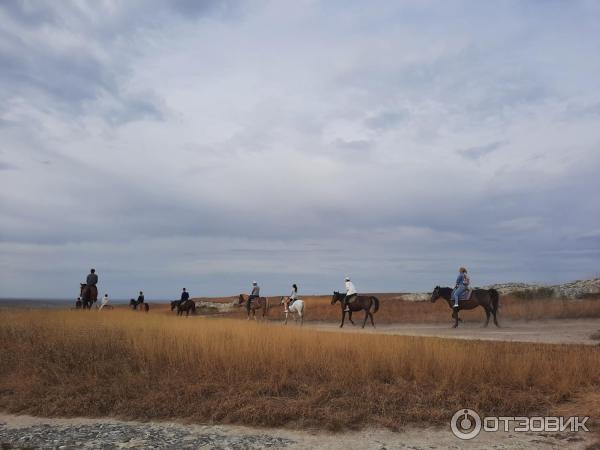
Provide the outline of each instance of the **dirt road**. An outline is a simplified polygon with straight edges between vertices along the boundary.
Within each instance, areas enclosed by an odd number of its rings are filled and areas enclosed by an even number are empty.
[[[446,449],[459,448],[480,449],[564,448],[583,449],[598,441],[597,437],[589,433],[520,433],[510,432],[482,433],[472,441],[461,441],[452,434],[448,428],[406,428],[399,432],[377,429],[369,429],[358,432],[335,433],[272,429],[259,429],[235,426],[191,425],[163,422],[144,423],[109,419],[50,419],[0,414],[0,444],[1,448],[72,449],[87,448],[100,449],[127,448],[187,449],[204,448],[235,449],[318,449],[330,450],[337,449],[356,450],[377,449]]]
[[[482,328],[481,323],[461,323],[457,329],[452,329],[450,323],[446,325],[436,324],[421,324],[378,325],[374,330],[369,324],[363,329],[359,328],[362,322],[356,321],[357,325],[353,326],[347,322],[341,330],[339,324],[327,323],[309,323],[304,326],[327,331],[357,332],[412,336],[425,336],[474,340],[486,340],[564,344],[578,344],[599,345],[600,341],[591,339],[591,335],[600,329],[600,319],[566,319],[562,320],[520,321],[502,321],[500,329],[491,324],[486,328]]]

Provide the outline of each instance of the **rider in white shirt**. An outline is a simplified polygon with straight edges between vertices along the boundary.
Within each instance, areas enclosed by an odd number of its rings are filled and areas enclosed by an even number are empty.
[[[357,296],[357,292],[356,288],[353,283],[349,277],[346,277],[345,280],[346,295],[344,299],[345,311],[350,311],[348,304]]]
[[[106,293],[102,299],[101,304],[99,308],[99,310],[100,310],[109,303],[109,298],[107,294]]]

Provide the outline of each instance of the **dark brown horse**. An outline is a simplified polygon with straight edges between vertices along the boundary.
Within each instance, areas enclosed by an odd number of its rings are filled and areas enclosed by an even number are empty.
[[[96,286],[89,286],[84,283],[80,283],[80,295],[83,309],[91,309],[92,305],[97,301],[97,297],[98,293]]]
[[[149,307],[148,303],[143,302],[140,302],[132,298],[129,304],[132,310],[137,311],[139,306],[139,311],[149,312]]]
[[[240,294],[238,300],[238,305],[243,305],[245,302],[248,317],[248,321],[250,318],[250,314],[252,311],[252,316],[256,321],[256,311],[262,309],[262,317],[263,319],[268,312],[271,306],[267,297],[261,297],[255,298],[248,302],[248,295],[244,294]]]
[[[194,315],[196,312],[196,304],[194,300],[188,299],[182,303],[177,300],[171,302],[171,312],[175,309],[177,310],[177,315],[181,317],[185,311],[186,317],[189,316],[190,312]]]
[[[459,308],[453,308],[453,301],[451,297],[453,290],[449,287],[444,287],[436,286],[431,295],[431,303],[435,302],[439,298],[443,298],[447,301],[448,305],[453,311],[452,316],[455,321],[453,328],[457,327],[460,319],[458,314],[460,310],[467,310],[474,309],[480,306],[486,311],[486,321],[484,326],[487,327],[490,319],[490,315],[493,315],[494,324],[499,327],[497,320],[497,313],[499,305],[499,293],[494,289],[474,289],[471,294],[469,300],[459,300]]]
[[[352,313],[358,311],[365,310],[365,315],[362,326],[364,328],[368,317],[375,328],[373,317],[373,313],[377,312],[379,308],[379,301],[377,297],[371,296],[357,295],[352,302],[348,304],[349,311],[348,312],[348,318],[351,323],[355,325],[352,319]],[[345,298],[345,294],[335,291],[333,294],[331,302],[332,305],[339,301],[342,309],[342,318],[340,328],[343,327],[346,315],[345,306],[343,300]],[[375,307],[371,313],[371,307]]]

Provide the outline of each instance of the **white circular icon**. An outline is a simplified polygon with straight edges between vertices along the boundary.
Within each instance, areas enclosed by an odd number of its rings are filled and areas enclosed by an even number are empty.
[[[460,439],[465,440],[469,440],[474,438],[481,432],[481,419],[477,412],[470,409],[461,409],[454,414],[451,420],[451,428],[454,435]]]

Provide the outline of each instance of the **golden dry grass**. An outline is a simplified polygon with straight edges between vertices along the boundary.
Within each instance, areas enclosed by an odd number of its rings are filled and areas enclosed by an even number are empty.
[[[0,311],[0,404],[6,412],[50,416],[111,416],[140,419],[177,419],[206,422],[272,426],[291,426],[335,429],[360,427],[369,424],[395,428],[406,423],[445,423],[458,408],[471,407],[485,414],[517,415],[546,413],[569,400],[600,389],[600,347],[457,341],[428,338],[334,333],[210,318],[180,319],[157,313],[138,314],[124,310],[103,312],[47,311]]]

